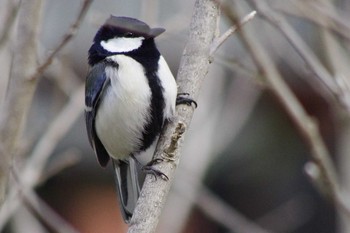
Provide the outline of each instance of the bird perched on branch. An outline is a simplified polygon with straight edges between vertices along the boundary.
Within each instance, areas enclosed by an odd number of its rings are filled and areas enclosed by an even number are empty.
[[[105,168],[110,159],[113,162],[116,182],[122,214],[126,223],[130,220],[138,198],[140,189],[138,179],[136,166],[138,162],[134,156],[147,149],[155,142],[166,120],[170,120],[173,116],[177,99],[177,86],[174,78],[166,62],[156,47],[154,38],[164,32],[164,28],[151,28],[145,23],[133,18],[112,16],[101,26],[94,38],[93,43],[89,50],[89,64],[91,68],[86,78],[85,103],[85,117],[89,141],[94,150],[100,165]],[[156,175],[165,175],[153,168],[151,163],[143,167],[147,172],[151,172]],[[183,96],[178,99],[178,103],[192,104],[194,101]]]

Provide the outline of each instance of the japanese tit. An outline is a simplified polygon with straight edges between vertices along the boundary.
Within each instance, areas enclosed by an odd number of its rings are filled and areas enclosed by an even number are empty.
[[[125,221],[129,223],[139,195],[139,187],[134,156],[150,147],[155,141],[160,132],[165,121],[171,119],[175,110],[177,91],[177,86],[174,78],[166,62],[156,47],[154,39],[166,30],[159,28],[151,28],[145,23],[134,18],[110,16],[108,20],[102,25],[93,39],[93,43],[89,50],[88,62],[91,68],[86,78],[85,101],[85,118],[89,141],[97,157],[99,164],[105,168],[110,159],[113,162],[117,187],[122,215]]]

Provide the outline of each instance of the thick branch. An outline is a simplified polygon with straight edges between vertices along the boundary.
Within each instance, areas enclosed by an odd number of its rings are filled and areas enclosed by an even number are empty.
[[[130,225],[129,232],[154,232],[156,227],[173,179],[176,166],[179,162],[180,154],[183,142],[183,130],[186,131],[191,121],[193,114],[193,107],[182,105],[177,108],[177,115],[174,120],[165,127],[159,141],[156,152],[155,157],[163,157],[171,156],[169,162],[160,163],[157,168],[163,172],[169,177],[169,181],[165,181],[161,179],[156,180],[151,176],[147,176]],[[179,87],[179,92],[184,92],[189,93],[192,98],[196,99],[198,95],[201,84],[209,69],[210,59],[209,53],[211,45],[215,35],[217,18],[219,14],[219,10],[218,6],[214,1],[208,0],[197,0],[195,4],[194,11],[191,22],[189,38],[182,57],[177,79]],[[177,140],[177,142],[172,141],[172,138]]]

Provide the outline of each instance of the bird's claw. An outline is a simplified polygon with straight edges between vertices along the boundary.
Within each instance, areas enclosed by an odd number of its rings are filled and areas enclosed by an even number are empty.
[[[158,164],[164,161],[162,158],[156,158],[147,163],[146,165],[142,167],[142,169],[146,174],[150,174],[154,176],[154,177],[156,181],[158,176],[159,177],[163,179],[164,181],[168,181],[169,180],[168,176],[167,176],[162,172],[157,169],[154,168],[153,165]]]
[[[192,106],[193,103],[196,109],[198,106],[197,102],[191,98],[189,97],[189,93],[178,93],[177,96],[176,101],[176,105],[185,104],[189,106]]]

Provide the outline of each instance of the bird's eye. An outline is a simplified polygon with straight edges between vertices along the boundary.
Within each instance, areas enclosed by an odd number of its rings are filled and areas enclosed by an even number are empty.
[[[124,34],[124,38],[125,37],[129,38],[134,36],[134,34],[130,32],[128,32]]]

